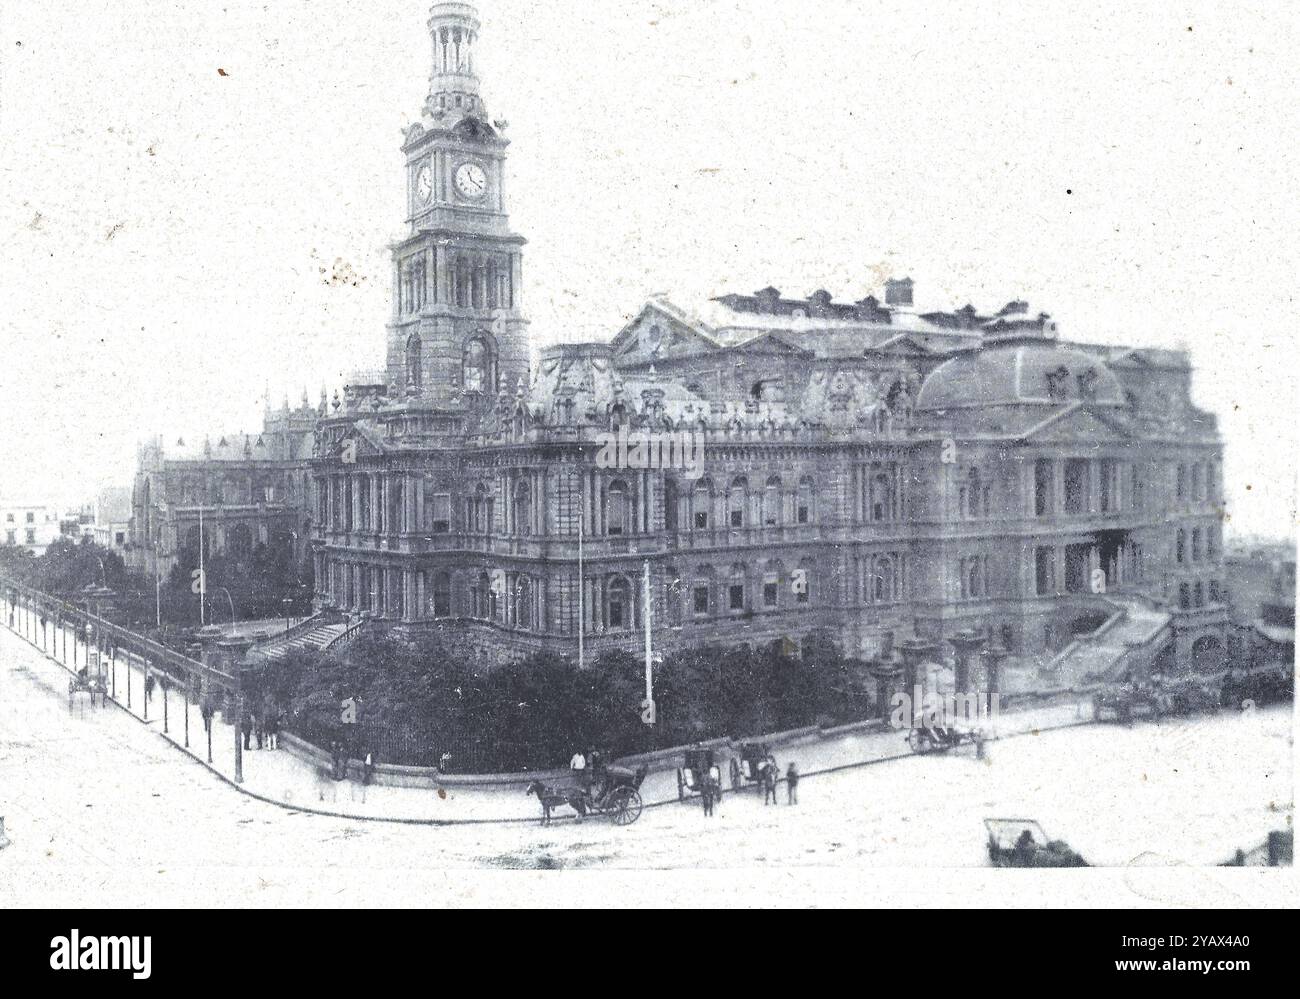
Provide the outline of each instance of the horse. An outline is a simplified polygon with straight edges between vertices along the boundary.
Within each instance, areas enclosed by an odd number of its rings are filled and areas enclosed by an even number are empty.
[[[525,792],[526,795],[536,795],[543,809],[542,826],[550,825],[552,808],[563,805],[567,805],[573,808],[577,814],[580,823],[588,811],[586,792],[580,787],[550,787],[535,780],[529,784]]]

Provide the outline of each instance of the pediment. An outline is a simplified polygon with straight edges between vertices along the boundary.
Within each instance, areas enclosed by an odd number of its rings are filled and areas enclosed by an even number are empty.
[[[652,361],[661,358],[694,354],[716,350],[718,344],[702,331],[651,304],[646,306],[638,316],[621,331],[612,343],[615,355],[623,362]]]
[[[1131,440],[1133,435],[1126,430],[1119,419],[1107,417],[1099,410],[1082,405],[1076,405],[1067,408],[1040,422],[1022,435],[1023,440],[1038,443],[1069,443],[1120,442]]]

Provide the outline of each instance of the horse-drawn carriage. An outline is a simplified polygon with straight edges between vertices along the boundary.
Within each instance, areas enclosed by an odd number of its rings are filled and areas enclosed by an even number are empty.
[[[75,694],[84,692],[89,695],[92,708],[98,702],[100,707],[106,707],[108,696],[108,684],[105,676],[97,672],[93,673],[87,669],[83,669],[69,679],[68,688],[68,708],[72,711]]]
[[[576,772],[584,775],[575,778],[577,782],[554,786],[548,786],[536,780],[529,784],[525,793],[537,796],[543,810],[542,825],[549,824],[553,807],[567,805],[575,810],[580,821],[589,813],[607,816],[618,826],[630,825],[640,817],[643,807],[639,789],[647,773],[647,768],[643,766],[634,771],[624,767],[606,766],[591,771],[590,784],[584,780],[585,772]]]
[[[1093,695],[1093,718],[1101,722],[1106,714],[1112,715],[1114,719],[1124,724],[1129,724],[1137,714],[1144,714],[1155,719],[1170,712],[1172,703],[1160,684],[1122,679],[1120,682],[1107,684]]]
[[[966,744],[974,745],[978,748],[983,742],[985,738],[983,731],[977,728],[951,725],[920,725],[910,728],[906,737],[909,747],[914,753],[921,754],[932,752],[946,752]]]
[[[779,769],[775,758],[765,743],[741,743],[737,756],[732,758],[730,764],[730,782],[733,790],[738,790],[746,783],[764,783],[770,780],[774,785]]]
[[[706,788],[711,788],[716,797],[720,797],[722,792],[720,771],[715,763],[715,752],[711,749],[696,748],[685,751],[684,765],[677,770],[677,784],[679,801],[685,801],[688,796],[703,794]]]
[[[988,835],[988,854],[993,867],[1044,868],[1089,866],[1083,858],[1062,841],[1050,839],[1036,820],[992,818],[984,820]]]
[[[1163,694],[1168,698],[1169,710],[1172,714],[1185,715],[1200,713],[1217,713],[1221,707],[1223,688],[1222,678],[1205,675],[1189,675],[1165,681],[1162,685]]]
[[[1247,668],[1235,667],[1228,672],[1222,681],[1221,701],[1224,705],[1239,709],[1248,702],[1258,705],[1291,700],[1294,692],[1294,664],[1289,662],[1272,662]]]

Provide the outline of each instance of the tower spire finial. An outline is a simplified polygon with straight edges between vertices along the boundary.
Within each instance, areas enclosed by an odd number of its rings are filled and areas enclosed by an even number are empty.
[[[432,5],[428,23],[433,49],[433,65],[428,102],[429,109],[436,116],[441,112],[459,117],[470,114],[480,118],[486,117],[479,94],[479,81],[475,70],[474,51],[480,27],[478,12],[472,4],[461,2],[439,2]]]

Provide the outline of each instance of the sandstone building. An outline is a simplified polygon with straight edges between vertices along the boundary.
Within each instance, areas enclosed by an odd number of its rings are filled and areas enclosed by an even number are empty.
[[[693,303],[657,297],[608,342],[545,347],[531,372],[520,287],[523,240],[509,229],[503,183],[507,143],[484,107],[474,60],[480,21],[467,3],[438,3],[429,20],[435,62],[429,96],[403,147],[409,234],[393,248],[395,297],[382,376],[349,386],[319,423],[312,462],[317,606],[443,632],[488,661],[533,650],[586,651],[639,646],[647,562],[655,647],[793,638],[828,627],[861,656],[886,656],[906,639],[936,640],[971,631],[1060,675],[1218,661],[1227,620],[1222,565],[1222,447],[1214,418],[1191,403],[1191,363],[1185,352],[1070,342],[1050,317],[1017,300],[992,310],[919,311],[910,280],[888,281],[882,296],[841,303],[824,290],[793,297],[773,288]],[[688,467],[682,446],[703,448],[700,467]]]

